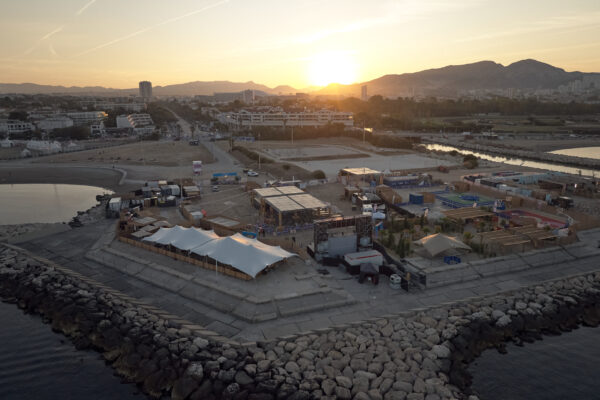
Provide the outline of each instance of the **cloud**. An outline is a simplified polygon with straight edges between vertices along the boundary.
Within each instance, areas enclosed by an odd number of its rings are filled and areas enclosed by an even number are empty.
[[[175,17],[173,17],[148,27],[139,30],[118,38],[112,40],[97,46],[88,49],[74,56],[75,57],[81,56],[98,50],[112,45],[139,35],[164,25],[172,23],[180,20],[203,12],[224,4],[229,2],[229,0],[223,0],[188,13]]]
[[[87,3],[81,8],[76,12],[76,15],[78,15],[82,14],[85,10],[96,2],[96,0],[91,0]]]

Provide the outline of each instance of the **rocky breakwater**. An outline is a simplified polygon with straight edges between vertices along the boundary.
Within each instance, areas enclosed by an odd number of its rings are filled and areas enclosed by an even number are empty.
[[[481,144],[449,139],[437,138],[431,142],[439,144],[446,145],[468,150],[511,158],[518,158],[538,161],[542,161],[556,164],[595,169],[600,168],[600,160],[592,158],[571,156],[553,153],[503,147]]]
[[[138,383],[153,398],[168,395],[173,399],[403,399],[411,400],[477,399],[468,395],[470,381],[465,367],[487,347],[502,348],[506,340],[525,341],[532,340],[547,332],[556,333],[574,328],[582,323],[595,326],[600,319],[600,273],[551,282],[523,290],[353,323],[281,338],[273,341],[241,344],[228,341],[160,313],[60,267],[32,257],[11,247],[0,247],[0,295],[16,303],[23,309],[41,314],[55,329],[68,335],[79,348],[91,347],[101,352],[105,358],[126,380]]]
[[[242,352],[237,350],[225,339],[214,336],[210,331],[204,336],[192,327],[173,319],[166,318],[148,307],[136,304],[125,296],[57,265],[42,261],[11,246],[0,245],[0,296],[3,301],[12,302],[28,312],[39,314],[57,331],[67,335],[79,349],[92,348],[102,353],[104,357],[125,380],[139,384],[148,395],[157,398],[170,393],[173,399],[196,398],[221,398],[224,391],[238,392],[227,388],[233,380],[221,377],[235,376],[244,364],[245,359]]]

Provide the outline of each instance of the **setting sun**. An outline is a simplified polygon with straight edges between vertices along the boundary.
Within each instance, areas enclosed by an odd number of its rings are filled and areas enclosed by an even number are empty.
[[[350,84],[355,82],[357,78],[357,64],[353,55],[346,52],[328,52],[315,55],[310,59],[308,77],[311,84],[319,86],[325,86],[332,83]]]

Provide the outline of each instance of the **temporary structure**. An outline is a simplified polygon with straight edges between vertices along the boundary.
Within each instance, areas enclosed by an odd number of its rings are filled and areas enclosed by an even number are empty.
[[[414,242],[417,245],[422,246],[428,255],[432,257],[440,255],[454,255],[458,253],[464,253],[472,250],[470,247],[461,241],[455,238],[447,236],[443,234],[438,233],[436,234],[430,235]]]
[[[267,267],[278,262],[295,255],[284,250],[277,246],[269,246],[255,239],[248,238],[238,233],[232,236],[225,237],[207,243],[191,250],[191,252],[202,256],[207,256],[221,263],[229,265],[254,278],[263,270]]]
[[[210,231],[194,228],[190,228],[183,234],[177,235],[177,238],[169,243],[173,246],[181,250],[189,251],[206,243],[216,239],[221,238],[211,230]]]
[[[179,238],[184,236],[186,231],[190,228],[185,228],[177,225],[172,228],[161,228],[153,235],[145,238],[142,240],[163,245],[169,245],[175,241]]]
[[[248,238],[238,233],[232,236],[220,237],[211,231],[194,228],[186,228],[179,226],[171,228],[161,228],[151,236],[145,237],[143,241],[164,245],[170,245],[179,249],[201,256],[207,256],[219,263],[228,265],[254,278],[267,267],[278,262],[297,255],[286,251],[278,246],[271,246],[254,239]]]

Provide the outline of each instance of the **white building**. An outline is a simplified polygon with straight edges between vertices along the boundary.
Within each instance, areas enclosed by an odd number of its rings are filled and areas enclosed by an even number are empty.
[[[97,123],[107,118],[107,113],[103,111],[89,111],[85,112],[69,112],[65,114],[72,119],[75,126],[86,125],[90,124]]]
[[[93,136],[103,136],[107,133],[106,132],[105,126],[103,121],[99,122],[101,123],[90,125],[90,134]]]
[[[118,115],[116,118],[116,124],[117,128],[133,128],[130,121],[129,120],[127,115]]]
[[[131,114],[129,115],[120,115],[116,117],[117,128],[132,128],[135,133],[139,135],[144,135],[154,133],[155,127],[151,117],[149,114]]]
[[[25,133],[33,130],[33,126],[30,122],[25,122],[18,120],[4,119],[0,121],[0,133],[7,133],[8,135],[15,134]]]
[[[51,131],[55,129],[59,129],[64,128],[71,127],[75,124],[71,118],[63,116],[56,116],[54,117],[47,118],[38,122],[37,125],[40,130]]]
[[[252,112],[245,110],[235,113],[224,113],[219,116],[220,122],[225,123],[232,127],[239,129],[250,128],[255,126],[288,127],[313,127],[324,126],[328,124],[342,124],[349,127],[354,126],[353,113],[349,112],[340,112],[327,110],[323,110],[312,112],[285,112],[280,110],[264,112]]]
[[[31,151],[35,151],[39,153],[48,154],[52,154],[57,153],[62,151],[62,146],[59,142],[55,141],[47,141],[31,140],[26,143],[26,148]]]

